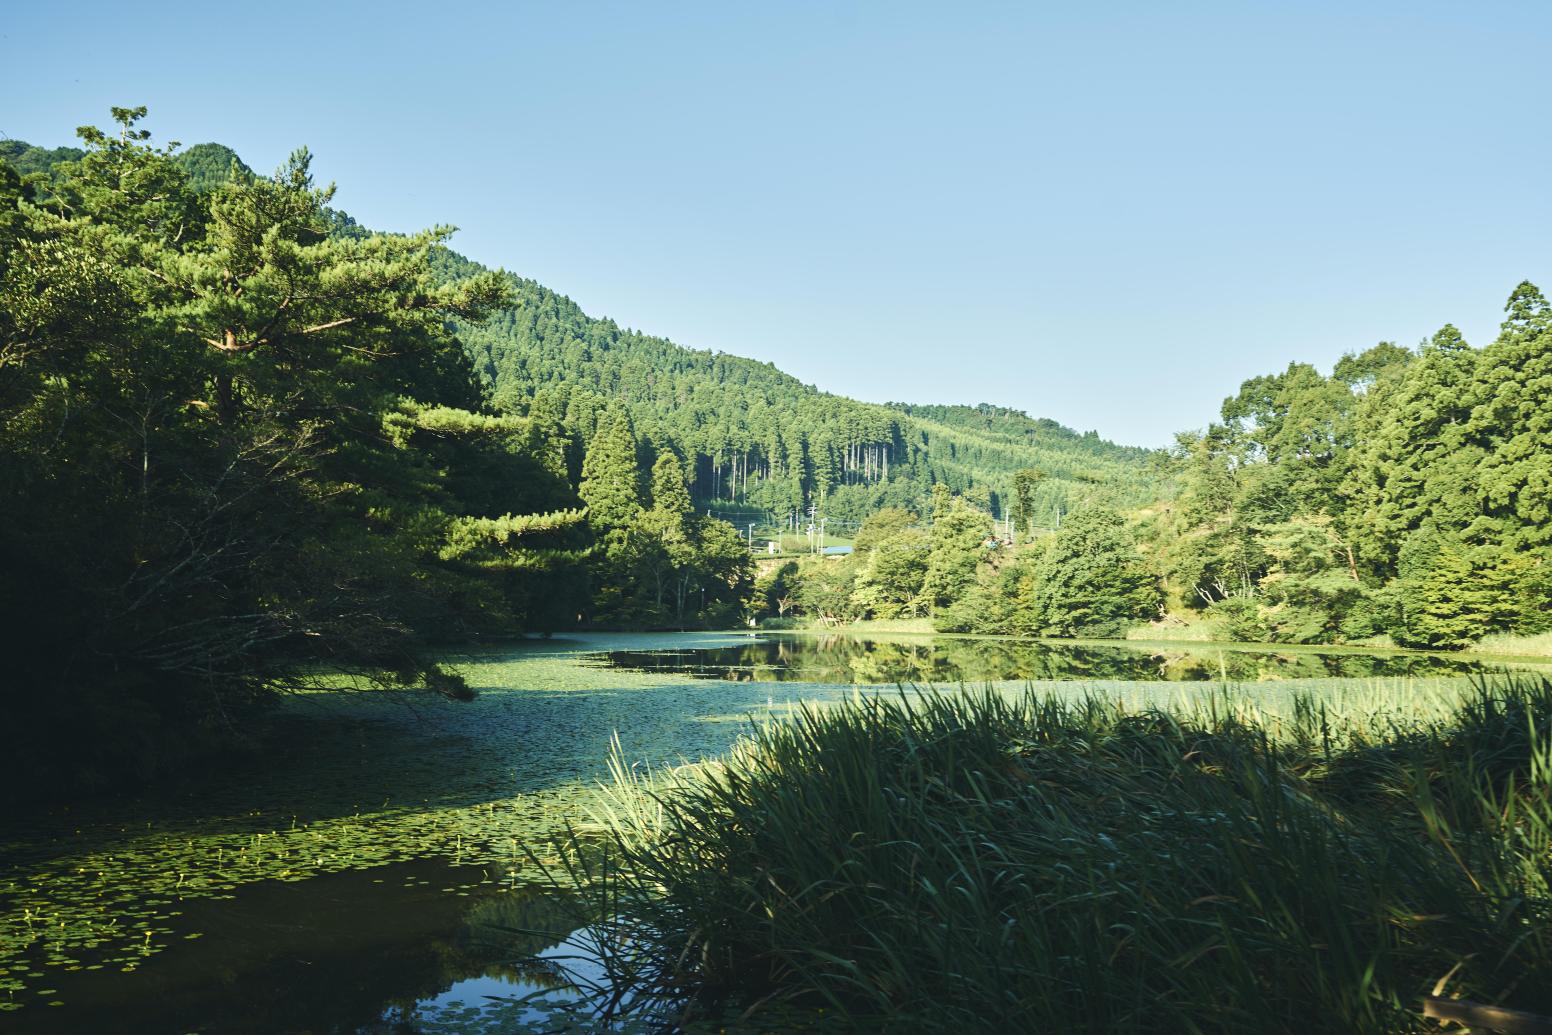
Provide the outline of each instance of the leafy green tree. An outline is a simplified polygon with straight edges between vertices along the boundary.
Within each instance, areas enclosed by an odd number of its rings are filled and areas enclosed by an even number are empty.
[[[855,557],[818,557],[801,563],[798,596],[799,605],[804,613],[829,623],[850,621],[862,616],[854,600],[855,581],[858,569]]]
[[[987,515],[957,499],[935,510],[931,534],[931,545],[921,595],[928,609],[933,613],[948,607],[966,595],[976,583],[976,572],[984,551],[983,543],[990,533],[990,521]]]
[[[1311,365],[1294,363],[1284,373],[1245,381],[1237,395],[1225,401],[1222,411],[1225,427],[1245,446],[1249,456],[1289,472],[1292,493],[1316,493],[1318,499],[1328,499],[1342,471],[1340,460],[1351,442],[1351,412],[1354,399],[1350,388],[1338,379],[1324,377]]]
[[[862,524],[853,541],[854,549],[861,554],[874,549],[881,542],[891,538],[908,529],[914,528],[918,523],[916,515],[900,507],[885,507],[870,515]]]
[[[748,610],[753,590],[753,562],[745,542],[736,529],[726,521],[702,516],[696,519],[696,585],[686,589],[686,603],[692,590],[698,590],[698,599],[694,600],[697,622],[705,627],[725,628],[739,623]]]
[[[1345,638],[1349,631],[1372,636],[1378,628],[1347,626],[1346,621],[1368,597],[1355,569],[1350,567],[1352,553],[1336,529],[1332,517],[1315,513],[1257,529],[1261,546],[1269,558],[1268,571],[1258,582],[1261,610],[1259,621],[1265,631],[1262,638],[1295,643],[1328,642]]]
[[[754,583],[752,607],[755,617],[784,619],[799,605],[798,596],[800,584],[798,562],[788,561],[767,570],[756,578]]]
[[[1250,592],[1237,592],[1216,600],[1208,607],[1208,612],[1215,624],[1218,639],[1236,642],[1265,642],[1273,637],[1266,621],[1266,611]]]
[[[994,558],[977,568],[976,583],[968,592],[934,615],[934,628],[942,632],[972,632],[1025,636],[1042,635],[1044,627],[1039,597],[1039,562],[1044,552],[1043,546],[1036,545],[1011,552],[1010,556]]]
[[[227,180],[201,195],[167,148],[154,148],[138,125],[144,109],[114,109],[118,132],[82,129],[82,156],[53,166],[46,185],[0,170],[0,233],[7,235],[0,270],[0,617],[29,647],[12,658],[3,703],[30,746],[7,761],[34,767],[28,785],[114,779],[176,765],[179,755],[232,738],[274,691],[310,683],[325,669],[464,696],[462,682],[425,661],[431,643],[523,626],[523,595],[575,562],[586,542],[574,496],[527,456],[534,430],[490,413],[476,373],[448,321],[475,320],[510,300],[504,278],[489,272],[450,280],[432,267],[447,230],[398,237],[341,232],[300,151],[274,177]]]
[[[1117,635],[1128,625],[1155,616],[1162,601],[1157,576],[1145,566],[1122,519],[1112,511],[1096,507],[1077,511],[1062,525],[1038,568],[1036,593],[1042,632],[1048,635]]]
[[[1458,538],[1430,526],[1408,536],[1401,551],[1396,589],[1399,606],[1399,622],[1393,634],[1405,646],[1452,649],[1468,647],[1484,635],[1507,624],[1515,603],[1512,588],[1515,572],[1489,550],[1467,548]]]
[[[1355,393],[1366,392],[1384,380],[1405,371],[1414,359],[1412,352],[1392,342],[1383,342],[1359,354],[1348,353],[1339,360],[1333,370],[1333,378],[1348,386]],[[1452,347],[1464,347],[1464,342],[1456,328],[1447,324],[1436,337],[1435,342],[1450,340]]]
[[[878,541],[862,556],[853,591],[853,602],[861,614],[881,619],[916,617],[925,611],[923,591],[928,571],[932,540],[930,533],[923,529],[904,528]]]

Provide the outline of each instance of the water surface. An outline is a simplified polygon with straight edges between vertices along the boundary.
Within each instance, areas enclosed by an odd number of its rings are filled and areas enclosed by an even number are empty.
[[[530,958],[565,950],[567,932],[552,924],[538,943],[519,935],[545,906],[531,897],[536,860],[553,860],[554,840],[566,825],[585,821],[614,736],[629,759],[662,766],[723,751],[742,730],[748,715],[772,708],[769,693],[750,685],[708,695],[694,678],[605,671],[577,663],[602,648],[738,642],[728,637],[681,636],[599,636],[516,645],[453,658],[480,696],[467,704],[394,693],[318,694],[287,700],[258,750],[228,767],[144,794],[6,822],[0,829],[0,1032],[332,1032],[521,1030],[524,1015],[493,1002],[544,990],[545,968]],[[793,687],[783,697],[835,697],[830,689]]]
[[[770,682],[946,685],[1017,681],[1225,681],[1252,682],[1287,679],[1433,677],[1470,675],[1495,670],[1502,665],[1478,658],[1405,651],[1201,644],[1149,644],[1129,641],[1081,642],[979,637],[868,638],[848,635],[767,633],[735,644],[690,645],[677,649],[616,649],[603,655],[606,665],[631,671],[692,676],[697,678]]]
[[[1080,693],[1211,694],[1225,675],[1265,702],[1295,693],[1352,694],[1362,707],[1410,707],[1486,668],[1481,661],[1405,653],[1048,643],[960,638],[871,639],[843,636],[589,635],[521,644],[452,658],[480,695],[469,705],[402,694],[319,694],[288,700],[253,756],[151,793],[7,823],[0,830],[0,1032],[433,1032],[549,1030],[575,995],[558,986],[558,957],[578,954],[574,914],[535,890],[535,860],[547,859],[563,826],[586,821],[614,736],[627,760],[662,766],[720,753],[754,720],[800,703],[843,700],[855,686],[1006,681]],[[515,1004],[534,994],[548,1007]]]

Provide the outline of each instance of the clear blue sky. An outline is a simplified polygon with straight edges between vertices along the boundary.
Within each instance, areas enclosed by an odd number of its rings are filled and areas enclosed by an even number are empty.
[[[1241,380],[1303,359],[1327,367],[1342,353],[1388,339],[1410,344],[1450,320],[1479,345],[1493,336],[1508,292],[1525,277],[1552,289],[1552,4],[1541,2],[1003,4],[305,3],[206,3],[16,4],[0,20],[0,134],[48,145],[69,143],[76,124],[106,121],[109,104],[147,104],[159,139],[225,142],[263,170],[303,143],[316,152],[319,177],[339,182],[338,203],[367,225],[396,230],[455,223],[460,251],[546,283],[595,313],[688,344],[769,360],[810,383],[864,399],[1007,404],[1130,443],[1164,445],[1176,430],[1204,425]]]

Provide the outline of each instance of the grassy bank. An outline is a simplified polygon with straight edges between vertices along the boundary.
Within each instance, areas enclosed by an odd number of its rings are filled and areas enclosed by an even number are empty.
[[[1126,631],[1125,638],[1131,640],[1140,640],[1152,642],[1213,642],[1221,639],[1216,624],[1209,618],[1193,616],[1184,618],[1172,615],[1165,619],[1134,627]]]
[[[605,833],[620,866],[590,875],[602,907],[629,906],[611,930],[617,975],[638,1002],[666,998],[710,1018],[765,1002],[827,1011],[825,1028],[900,1031],[1424,1031],[1419,1002],[1445,977],[1445,994],[1552,1013],[1552,741],[1552,682],[1523,679],[1483,688],[1425,718],[1401,721],[1304,702],[1276,717],[1225,697],[1171,710],[1129,710],[1112,702],[985,694],[863,699],[764,727],[720,763],[683,770],[656,784],[620,765]]]
[[[1471,650],[1472,653],[1481,653],[1527,657],[1552,657],[1552,632],[1532,635],[1495,634],[1485,637]]]
[[[1192,618],[1149,623],[1129,628],[1122,639],[1140,645],[1184,645],[1250,647],[1281,651],[1300,650],[1320,652],[1381,650],[1396,653],[1432,653],[1425,651],[1408,651],[1398,647],[1386,637],[1344,644],[1255,642],[1239,642],[1221,639],[1214,623],[1208,619]],[[934,631],[931,618],[866,620],[830,625],[804,618],[795,618],[762,625],[763,631],[840,633],[868,637],[903,635],[999,640],[1019,640],[1040,639],[999,634],[945,634]],[[1462,653],[1524,660],[1552,656],[1552,632],[1533,635],[1498,634],[1486,637]],[[1070,642],[1111,642],[1078,638]],[[1069,642],[1061,638],[1046,638],[1047,642]]]
[[[870,636],[882,634],[936,635],[930,618],[912,618],[908,619],[869,619],[831,625],[811,620],[800,620],[791,627],[793,631],[805,631],[835,633],[839,632],[860,636]]]
[[[1221,638],[1214,622],[1207,617],[1171,615],[1168,619],[1134,627],[1126,631],[1125,639],[1153,642],[1219,642]],[[1502,633],[1485,636],[1463,653],[1519,658],[1552,657],[1552,633],[1529,634],[1525,635]],[[1388,635],[1349,644],[1353,646],[1395,649],[1395,645]],[[1269,648],[1282,645],[1268,643]]]

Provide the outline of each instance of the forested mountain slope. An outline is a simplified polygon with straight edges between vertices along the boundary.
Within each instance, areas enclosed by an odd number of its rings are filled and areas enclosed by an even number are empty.
[[[1164,456],[1145,448],[1120,446],[1100,438],[1096,430],[1080,434],[1048,418],[1032,418],[1023,411],[984,404],[976,406],[955,406],[890,403],[890,407],[903,412],[946,447],[950,455],[986,469],[1027,468],[1022,461],[1034,452],[1040,456],[1035,468],[1045,478],[1060,483],[1075,483],[1106,487],[1104,495],[1109,502],[1143,502],[1150,498],[1156,486],[1154,476]]]
[[[459,324],[456,328],[500,407],[544,419],[568,440],[567,457],[573,477],[579,477],[583,455],[610,406],[623,404],[648,453],[670,448],[683,458],[695,504],[704,507],[746,507],[779,520],[813,506],[842,528],[885,506],[899,506],[924,514],[931,488],[937,483],[978,500],[1000,518],[1007,507],[1014,471],[1033,469],[1042,473],[1033,497],[1035,520],[1052,522],[1081,500],[1097,500],[1120,506],[1142,505],[1155,496],[1155,469],[1146,450],[1124,447],[1016,411],[991,407],[874,405],[823,392],[765,363],[717,352],[691,349],[584,313],[574,301],[531,280],[509,276],[516,302],[480,324]],[[196,190],[209,190],[236,169],[244,176],[252,172],[230,148],[208,143],[191,146],[175,155]],[[77,148],[42,149],[20,141],[0,141],[0,154],[21,172],[43,172],[82,155]],[[437,256],[440,271],[451,277],[475,275],[486,268],[448,251]],[[363,232],[341,214],[340,225]]]
[[[720,501],[766,509],[779,516],[815,503],[837,522],[854,522],[884,506],[900,506],[923,513],[934,483],[981,500],[999,517],[1006,506],[1014,472],[1034,468],[1045,474],[1036,492],[1036,514],[1056,516],[1081,499],[1098,498],[1117,505],[1137,505],[1151,499],[1156,487],[1149,451],[1121,446],[1013,411],[993,408],[864,403],[818,390],[768,364],[718,352],[689,349],[584,313],[573,301],[528,279],[512,278],[519,304],[460,332],[478,366],[494,382],[496,402],[515,410],[548,412],[584,445],[608,400],[623,401],[643,439],[681,453],[688,462],[693,496],[702,505]],[[465,276],[482,267],[449,254],[447,270]]]

